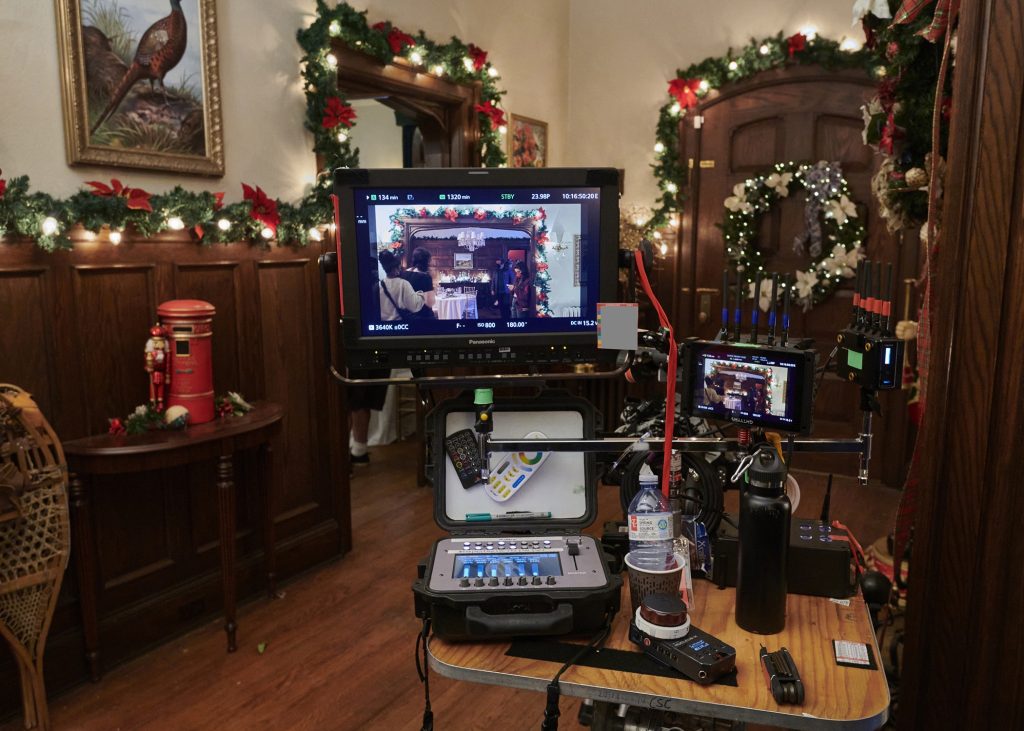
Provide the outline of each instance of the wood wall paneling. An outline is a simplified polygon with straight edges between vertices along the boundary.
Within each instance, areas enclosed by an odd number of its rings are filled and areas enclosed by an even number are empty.
[[[281,479],[274,494],[278,575],[283,578],[347,551],[351,545],[347,471],[342,472],[340,388],[329,381],[321,359],[318,251],[233,244],[202,247],[178,233],[149,240],[126,239],[119,248],[78,240],[71,251],[46,254],[29,242],[3,242],[0,252],[0,382],[15,382],[32,392],[64,441],[105,430],[109,416],[123,415],[148,397],[142,350],[159,303],[174,298],[204,299],[214,304],[214,380],[216,393],[236,389],[251,399],[272,398],[286,407],[284,428],[274,448]],[[213,464],[205,463],[178,469],[90,480],[98,557],[98,594],[102,661],[108,668],[218,612],[221,597]],[[58,604],[46,656],[48,690],[55,692],[85,677],[75,570],[72,564]],[[255,492],[255,454],[237,458],[237,541],[240,598],[262,590],[262,538]],[[0,713],[18,708],[18,674],[12,662],[5,656],[0,657]]]

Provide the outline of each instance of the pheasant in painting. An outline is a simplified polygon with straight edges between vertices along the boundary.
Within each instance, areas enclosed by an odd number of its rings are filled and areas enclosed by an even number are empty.
[[[181,7],[181,0],[170,0],[171,10],[170,14],[152,24],[141,37],[132,62],[124,76],[114,90],[107,106],[92,126],[91,133],[95,132],[117,109],[133,86],[140,80],[149,80],[152,89],[157,81],[164,87],[164,78],[181,60],[187,47],[187,30],[185,17]]]

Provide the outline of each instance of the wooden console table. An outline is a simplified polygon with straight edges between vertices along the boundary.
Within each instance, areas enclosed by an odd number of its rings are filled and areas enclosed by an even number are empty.
[[[70,486],[72,537],[76,560],[87,660],[93,681],[100,679],[99,635],[97,609],[97,571],[88,477],[159,470],[213,459],[217,459],[216,480],[218,498],[219,536],[227,651],[236,651],[236,596],[235,563],[236,509],[233,456],[237,452],[255,448],[259,450],[259,488],[261,496],[265,569],[269,593],[273,597],[275,590],[274,532],[272,497],[273,455],[270,440],[280,430],[283,413],[281,406],[271,402],[257,402],[249,414],[222,418],[181,431],[155,431],[140,435],[98,435],[66,442],[64,448],[70,471]]]

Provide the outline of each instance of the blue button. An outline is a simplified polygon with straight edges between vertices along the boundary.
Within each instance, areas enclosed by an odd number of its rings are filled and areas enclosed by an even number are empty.
[[[514,488],[518,487],[520,483],[522,483],[525,479],[526,475],[524,474],[525,475],[520,475],[514,482],[512,486],[512,488]]]

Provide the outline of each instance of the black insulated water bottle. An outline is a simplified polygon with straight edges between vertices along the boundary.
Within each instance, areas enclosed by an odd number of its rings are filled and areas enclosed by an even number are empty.
[[[759,634],[774,634],[784,629],[787,591],[787,566],[791,513],[791,504],[785,493],[786,468],[776,450],[770,447],[764,447],[759,450],[746,474],[747,484],[740,498],[739,553],[736,605],[736,622],[742,629]]]

